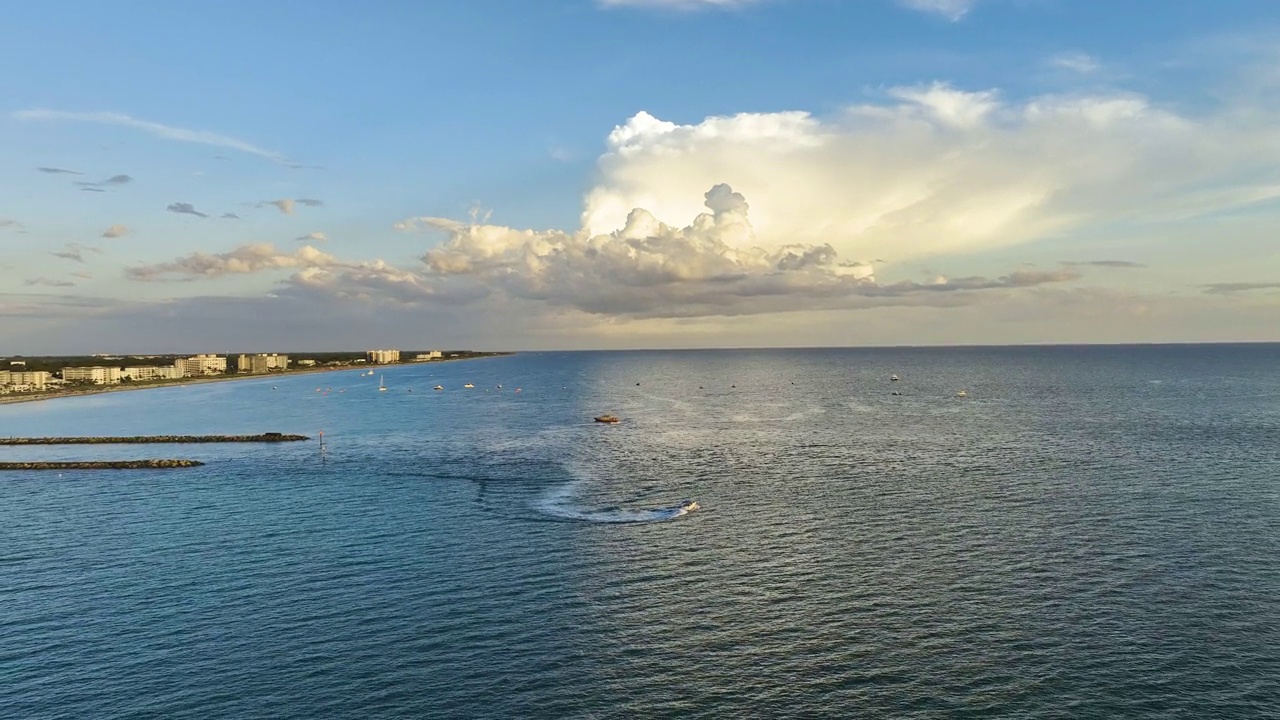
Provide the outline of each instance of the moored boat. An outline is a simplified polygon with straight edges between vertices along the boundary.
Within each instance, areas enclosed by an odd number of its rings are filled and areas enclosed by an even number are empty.
[[[618,417],[611,414],[607,414],[594,417],[594,422],[600,423],[613,424],[621,422]]]

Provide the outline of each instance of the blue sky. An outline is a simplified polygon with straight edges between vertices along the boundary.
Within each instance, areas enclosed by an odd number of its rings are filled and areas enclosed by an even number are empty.
[[[7,352],[309,348],[342,346],[605,347],[1280,339],[1280,256],[1274,248],[1280,161],[1280,12],[1271,2],[1091,2],[1056,0],[477,1],[464,3],[88,3],[14,6],[0,30],[0,130],[8,141],[0,145],[0,334]]]

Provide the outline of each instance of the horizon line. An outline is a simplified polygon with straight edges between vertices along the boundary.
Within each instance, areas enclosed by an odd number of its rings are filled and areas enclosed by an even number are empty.
[[[541,353],[654,352],[800,350],[845,350],[1035,348],[1098,347],[1134,347],[1280,345],[1280,339],[1274,340],[1166,341],[1060,342],[925,344],[754,346],[609,348],[546,349],[465,349],[443,350],[442,352],[525,354]],[[150,351],[146,352],[14,354],[0,356],[0,359],[114,356],[121,357],[172,356],[201,354],[189,351]],[[273,349],[268,353],[309,355],[320,354],[364,353],[368,350],[331,349],[325,350],[287,350]],[[260,354],[264,351],[223,351],[225,355]],[[209,348],[203,348],[200,352],[209,353]]]

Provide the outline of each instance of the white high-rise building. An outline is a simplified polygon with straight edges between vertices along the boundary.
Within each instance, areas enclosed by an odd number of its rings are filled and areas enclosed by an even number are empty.
[[[51,373],[44,371],[0,370],[0,385],[27,389],[40,390],[44,389],[51,379]]]
[[[279,372],[288,369],[289,359],[288,355],[272,353],[270,354],[240,355],[237,360],[237,372],[244,373],[261,374],[275,371]]]
[[[67,367],[62,369],[62,380],[69,382],[84,381],[99,385],[119,383],[123,374],[120,367],[94,366],[87,367]]]
[[[382,364],[397,363],[400,361],[400,350],[388,349],[386,350],[367,350],[366,357],[370,363]]]
[[[175,360],[175,366],[183,376],[194,376],[209,375],[225,373],[227,368],[227,357],[210,354],[199,354],[194,356]]]
[[[184,376],[176,366],[137,366],[121,368],[121,379],[127,378],[133,381],[141,381],[165,379],[176,379]]]

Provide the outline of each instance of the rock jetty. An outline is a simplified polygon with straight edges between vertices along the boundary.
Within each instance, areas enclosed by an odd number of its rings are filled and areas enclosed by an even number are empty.
[[[147,459],[143,460],[93,461],[44,461],[22,462],[0,462],[0,471],[45,470],[87,470],[110,469],[157,469],[184,468],[202,466],[203,462],[186,459]]]
[[[40,437],[24,438],[18,437],[0,438],[0,445],[55,445],[78,444],[142,444],[165,443],[220,443],[293,442],[310,440],[307,436],[270,432],[256,435],[179,435],[115,437],[105,436],[70,437]]]

